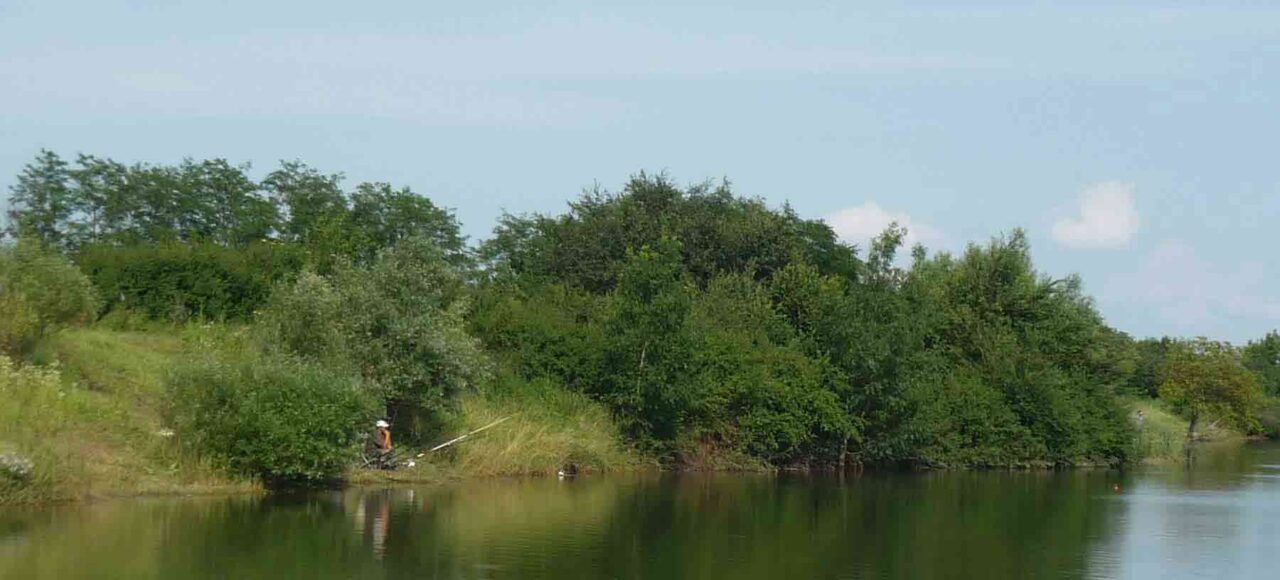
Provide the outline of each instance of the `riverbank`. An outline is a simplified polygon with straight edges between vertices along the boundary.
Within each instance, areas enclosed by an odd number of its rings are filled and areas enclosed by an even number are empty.
[[[0,478],[0,503],[44,503],[106,497],[149,495],[250,493],[263,491],[260,484],[247,477],[233,475],[183,449],[165,417],[165,375],[185,358],[235,334],[233,327],[201,326],[124,331],[101,327],[69,329],[47,337],[32,354],[34,364],[6,364],[0,372],[7,389],[0,401],[0,455],[23,457],[35,466],[26,481]],[[477,477],[510,476],[553,476],[567,465],[585,473],[659,469],[659,464],[626,447],[606,408],[584,396],[549,384],[525,383],[517,390],[471,393],[460,398],[455,428],[460,434],[506,417],[505,423],[483,435],[416,461],[415,466],[394,471],[353,470],[346,481],[353,486],[405,483],[439,483]],[[1184,460],[1187,423],[1156,401],[1137,398],[1126,403],[1131,414],[1141,409],[1146,417],[1138,431],[1137,450],[1144,463],[1164,464]],[[710,451],[701,455],[689,453],[700,470],[769,470],[762,462],[729,461]],[[1243,441],[1241,434],[1209,424],[1201,433],[1204,440]]]
[[[0,370],[0,453],[32,464],[28,474],[0,475],[0,504],[51,503],[95,498],[144,495],[246,493],[261,491],[263,486],[250,478],[234,475],[184,450],[166,419],[165,376],[185,357],[223,339],[227,328],[193,327],[124,332],[105,328],[69,329],[46,338],[33,353],[34,364],[17,365],[5,359]],[[392,472],[353,471],[349,481],[356,485],[411,478],[415,483],[500,475],[549,475],[570,464],[586,471],[628,470],[644,463],[623,444],[605,409],[580,395],[559,389],[526,389],[520,392],[471,393],[461,398],[457,428],[461,433],[503,417],[510,417],[499,428],[418,462],[415,468]]]

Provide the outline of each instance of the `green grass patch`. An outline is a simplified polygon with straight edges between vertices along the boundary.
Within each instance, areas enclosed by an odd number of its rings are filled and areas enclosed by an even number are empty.
[[[532,381],[510,389],[466,396],[461,402],[462,419],[459,431],[465,432],[482,427],[505,417],[510,419],[472,439],[459,443],[451,453],[458,471],[463,474],[480,476],[499,475],[554,474],[567,465],[586,472],[626,469],[636,464],[633,454],[623,446],[620,432],[605,407],[581,394],[569,391],[548,382]]]
[[[37,358],[43,365],[21,364],[6,359],[0,382],[0,454],[10,453],[29,458],[34,466],[32,477],[24,482],[10,481],[0,488],[0,503],[27,503],[71,500],[91,496],[208,491],[252,488],[248,482],[227,477],[211,465],[184,452],[174,440],[163,416],[163,382],[166,374],[186,352],[198,347],[175,331],[147,333],[119,332],[100,329],[70,329],[48,336],[37,348]]]

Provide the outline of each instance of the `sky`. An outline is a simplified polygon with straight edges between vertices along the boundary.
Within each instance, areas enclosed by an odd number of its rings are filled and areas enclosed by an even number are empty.
[[[803,216],[824,219],[847,241],[861,244],[893,220],[910,228],[910,241],[953,253],[1019,227],[1028,231],[1037,267],[1050,276],[1078,273],[1109,324],[1136,336],[1205,336],[1242,342],[1280,327],[1280,167],[1276,143],[1280,130],[1280,4],[1259,1],[1071,2],[785,2],[415,2],[0,0],[0,206],[19,170],[43,147],[69,157],[82,152],[129,162],[173,163],[188,157],[249,162],[260,175],[285,158],[348,175],[348,184],[373,179],[406,186],[455,211],[472,241],[487,238],[500,212],[559,212],[587,186],[616,189],[637,171],[664,172],[683,184],[727,177],[738,193],[792,206]]]

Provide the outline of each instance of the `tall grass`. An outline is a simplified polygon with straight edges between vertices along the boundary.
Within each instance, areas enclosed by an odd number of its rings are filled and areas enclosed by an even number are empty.
[[[6,356],[0,354],[0,455],[30,463],[31,469],[23,475],[0,472],[0,503],[23,503],[64,499],[71,497],[86,476],[83,461],[74,455],[64,441],[87,415],[91,406],[82,394],[64,390],[57,370],[18,365]]]
[[[1167,410],[1158,401],[1143,399],[1130,404],[1132,415],[1141,409],[1146,417],[1136,429],[1137,437],[1136,444],[1137,450],[1136,457],[1146,462],[1180,462],[1185,455],[1187,430],[1189,423]]]
[[[623,469],[637,465],[633,454],[621,444],[622,439],[617,427],[604,407],[582,395],[545,381],[519,382],[514,386],[509,379],[501,386],[482,393],[465,396],[462,400],[459,430],[464,432],[479,428],[505,417],[511,417],[499,425],[459,444],[450,452],[456,468],[461,474],[482,476],[503,475],[547,475],[569,467],[588,472]]]

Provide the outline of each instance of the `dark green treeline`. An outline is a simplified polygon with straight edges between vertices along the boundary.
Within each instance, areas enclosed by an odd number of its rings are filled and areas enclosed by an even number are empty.
[[[185,161],[177,166],[127,165],[87,155],[68,162],[46,151],[26,167],[11,190],[10,234],[39,240],[73,258],[93,281],[103,299],[101,315],[127,311],[165,320],[194,318],[251,322],[276,293],[278,305],[311,297],[305,289],[357,285],[365,269],[397,281],[394,250],[406,240],[433,245],[452,275],[433,274],[431,279],[463,279],[465,299],[450,299],[439,312],[458,312],[468,335],[447,340],[479,342],[483,357],[415,353],[424,367],[475,378],[466,389],[550,382],[607,404],[631,443],[650,455],[691,466],[727,466],[761,461],[776,465],[904,462],[957,465],[1120,462],[1130,458],[1133,436],[1117,394],[1145,389],[1139,344],[1105,325],[1077,278],[1050,279],[1033,268],[1026,236],[1018,230],[956,255],[902,247],[905,231],[893,226],[865,250],[841,243],[828,226],[732,193],[727,183],[678,187],[665,177],[640,174],[615,193],[596,191],[580,196],[563,215],[504,216],[489,239],[469,249],[452,214],[407,189],[371,182],[344,190],[341,178],[289,161],[255,182],[244,167],[221,160]],[[381,286],[348,296],[385,296],[390,306],[371,312],[360,332],[377,332],[410,315],[413,297]],[[400,400],[445,407],[458,390],[428,385],[430,397],[403,391]],[[381,368],[400,369],[398,353],[379,351]],[[441,333],[398,329],[427,343]],[[423,329],[442,324],[419,315]]]

